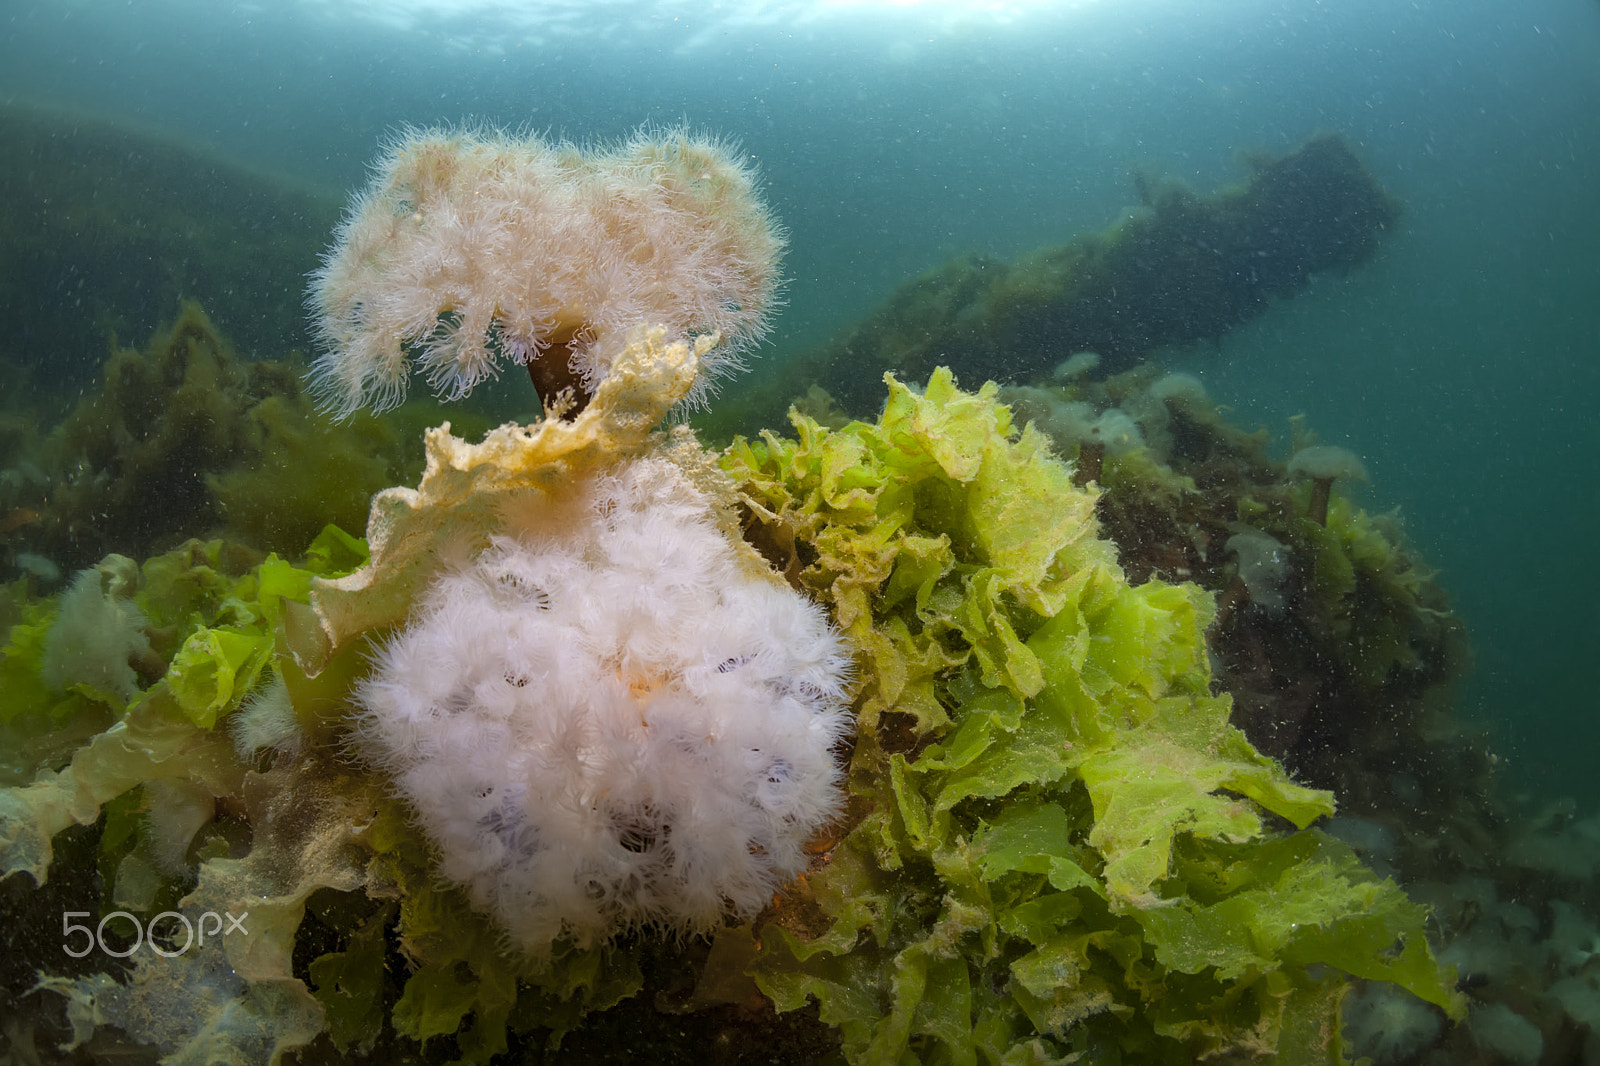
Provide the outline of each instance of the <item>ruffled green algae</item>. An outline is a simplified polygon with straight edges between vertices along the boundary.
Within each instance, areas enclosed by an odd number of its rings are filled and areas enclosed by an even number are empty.
[[[782,1010],[815,996],[853,1061],[1048,1062],[1089,1051],[1091,1061],[1177,1061],[1228,1053],[1310,1062],[1342,1061],[1336,1018],[1344,973],[1394,982],[1458,1015],[1463,1005],[1425,943],[1422,912],[1396,886],[1365,871],[1345,846],[1305,826],[1333,810],[1332,795],[1298,786],[1228,723],[1229,698],[1213,694],[1203,631],[1212,619],[1212,599],[1191,584],[1128,584],[1093,518],[1095,491],[1078,487],[1031,425],[1016,435],[993,386],[965,395],[941,369],[921,396],[894,380],[882,420],[830,430],[797,415],[795,442],[768,436],[732,448],[724,466],[745,483],[754,521],[799,584],[826,602],[864,655],[862,711],[849,775],[858,818],[800,892],[781,902],[762,931],[757,980]]]
[[[1347,975],[1392,982],[1457,1014],[1461,1002],[1426,947],[1422,910],[1310,824],[1333,809],[1332,795],[1298,785],[1229,723],[1230,699],[1215,691],[1205,644],[1213,598],[1193,584],[1129,583],[1095,517],[1097,491],[1079,486],[1039,432],[1015,427],[992,387],[966,394],[941,370],[920,393],[894,381],[881,419],[829,428],[797,415],[795,437],[736,442],[720,464],[745,497],[747,535],[792,581],[825,604],[859,652],[858,731],[849,757],[849,815],[817,848],[816,867],[752,926],[723,929],[710,949],[638,939],[536,959],[509,953],[490,923],[436,878],[428,848],[379,774],[355,767],[342,754],[348,684],[365,669],[359,641],[343,640],[312,677],[297,665],[314,591],[367,565],[366,544],[331,527],[295,562],[212,540],[149,559],[115,590],[142,613],[155,659],[126,701],[91,686],[42,687],[43,658],[61,600],[22,602],[0,661],[6,728],[44,741],[38,776],[0,791],[0,869],[54,879],[88,863],[107,875],[94,914],[250,910],[249,932],[169,959],[142,953],[127,975],[52,967],[53,948],[34,952],[81,1040],[109,1022],[176,1063],[203,1049],[228,1061],[269,1061],[288,1051],[390,1060],[419,1053],[477,1063],[533,1042],[595,1048],[584,1021],[628,999],[637,1016],[659,1005],[749,1011],[747,969],[780,1012],[814,1001],[850,1062],[1049,1062],[1184,1061],[1219,1056],[1341,1062],[1337,1020]],[[279,678],[299,724],[300,742],[278,751],[238,750],[228,733]],[[696,990],[674,1000],[671,980]]]
[[[1001,390],[1017,415],[1047,432],[1059,454],[1075,461],[1075,480],[1093,480],[1101,490],[1096,510],[1107,538],[1115,542],[1124,571],[1136,584],[1156,575],[1192,581],[1217,595],[1217,619],[1208,631],[1215,681],[1234,697],[1232,720],[1259,749],[1282,761],[1300,781],[1336,791],[1344,811],[1388,817],[1404,807],[1414,828],[1443,833],[1464,793],[1488,788],[1489,754],[1455,714],[1454,687],[1469,661],[1466,636],[1433,572],[1408,542],[1398,514],[1369,513],[1341,482],[1333,486],[1323,522],[1312,516],[1313,481],[1293,477],[1264,429],[1247,434],[1227,421],[1196,379],[1147,367],[1100,381],[1077,379]],[[1298,417],[1290,421],[1290,448],[1297,453],[1317,442]],[[1400,793],[1410,782],[1427,795],[1424,803]]]

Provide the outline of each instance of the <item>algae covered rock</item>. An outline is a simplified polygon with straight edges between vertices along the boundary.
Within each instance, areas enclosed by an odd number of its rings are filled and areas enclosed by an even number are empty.
[[[1082,379],[1008,388],[1002,394],[1022,418],[1048,433],[1061,455],[1075,461],[1075,480],[1100,487],[1097,513],[1131,580],[1159,576],[1191,580],[1217,595],[1218,613],[1209,635],[1218,681],[1234,697],[1234,719],[1257,747],[1282,760],[1301,779],[1337,791],[1342,803],[1368,813],[1395,807],[1397,774],[1427,795],[1421,810],[1408,798],[1414,816],[1438,817],[1466,781],[1484,781],[1486,753],[1452,718],[1452,695],[1467,661],[1466,637],[1431,569],[1408,542],[1398,514],[1371,513],[1352,493],[1364,476],[1350,453],[1320,445],[1299,419],[1291,421],[1291,459],[1277,458],[1266,430],[1247,433],[1230,423],[1196,378],[1147,366],[1097,382]],[[1129,427],[1124,441],[1108,443],[1099,430],[1112,422]]]
[[[856,652],[859,666],[845,815],[808,842],[809,865],[751,925],[719,928],[711,950],[638,936],[586,948],[562,939],[535,954],[510,951],[492,919],[439,877],[438,859],[382,767],[351,764],[356,686],[369,668],[356,637],[397,623],[388,608],[323,631],[311,605],[361,567],[398,578],[395,603],[406,603],[432,575],[430,540],[401,536],[370,561],[362,543],[330,529],[298,564],[201,545],[145,562],[132,601],[146,619],[166,673],[143,677],[120,721],[31,783],[0,791],[0,857],[37,879],[86,862],[114,871],[108,898],[143,921],[164,905],[195,920],[236,900],[251,913],[252,939],[207,946],[225,954],[141,959],[127,984],[92,974],[51,976],[86,1039],[100,1019],[177,1057],[214,1036],[254,1062],[315,1037],[353,1054],[395,1057],[425,1040],[447,1041],[460,1060],[482,1062],[531,1038],[595,1046],[594,1013],[617,1007],[646,1020],[663,1000],[635,995],[644,988],[689,987],[688,1008],[713,1015],[752,993],[745,970],[782,1012],[813,998],[850,1061],[905,1055],[1006,1059],[1277,1052],[1283,1061],[1338,1062],[1337,1018],[1348,975],[1391,982],[1454,1012],[1459,1002],[1425,945],[1422,911],[1333,839],[1305,826],[1333,808],[1331,795],[1298,785],[1228,723],[1229,699],[1214,692],[1202,633],[1215,609],[1193,584],[1129,583],[1095,518],[1095,499],[1035,430],[1017,431],[992,386],[969,395],[941,372],[920,393],[894,381],[882,419],[829,429],[797,417],[796,436],[737,443],[719,462],[744,499],[746,536],[788,580],[825,606]],[[501,496],[481,517],[514,512],[528,488],[582,469],[611,402],[605,388],[575,422],[552,419],[501,444],[531,458],[518,487],[500,456],[473,475],[473,445],[394,501],[425,530],[447,528],[452,490]],[[305,739],[264,750],[232,742],[248,699],[278,679]],[[710,485],[682,432],[651,438],[642,414],[620,455],[647,450]],[[49,616],[17,627],[0,666],[21,676],[43,660]],[[62,709],[6,705],[13,722],[47,732],[60,716],[114,712],[83,691]],[[815,1050],[818,1033],[757,1010],[739,1022]],[[695,358],[681,343],[634,356],[669,370]],[[351,605],[389,603],[382,581],[350,585]],[[183,848],[153,849],[148,833],[182,825]],[[666,409],[679,386],[663,386],[646,405]],[[99,826],[86,842],[63,830]],[[271,1041],[259,1023],[282,1015]]]
[[[776,394],[786,398],[817,382],[853,413],[866,412],[875,401],[878,376],[887,370],[907,380],[923,380],[937,365],[952,365],[975,380],[1023,381],[1075,352],[1097,352],[1104,372],[1124,372],[1162,348],[1212,340],[1262,313],[1275,301],[1301,292],[1316,273],[1353,269],[1370,259],[1399,218],[1399,206],[1363,167],[1349,144],[1340,137],[1324,134],[1281,156],[1251,158],[1248,182],[1203,196],[1180,186],[1140,182],[1143,204],[1100,233],[1032,251],[1013,263],[985,255],[961,256],[903,283],[877,310],[787,366]]]
[[[363,415],[338,426],[315,411],[301,384],[302,370],[287,361],[245,359],[217,329],[198,303],[189,302],[141,348],[117,348],[105,362],[99,387],[88,391],[59,423],[44,434],[20,427],[9,442],[0,437],[0,506],[14,523],[0,532],[13,569],[25,571],[42,559],[67,572],[92,564],[111,551],[140,558],[166,550],[190,538],[220,536],[288,554],[302,552],[329,522],[359,526],[372,495],[417,467],[402,429],[420,420],[409,408],[385,422]],[[477,426],[483,420],[464,414],[462,425]]]
[[[873,422],[793,416],[794,438],[768,433],[715,454],[661,419],[762,331],[773,298],[779,237],[743,169],[707,141],[648,135],[592,157],[502,135],[409,135],[349,218],[314,288],[326,342],[317,378],[336,413],[393,405],[415,360],[441,394],[456,399],[509,361],[530,366],[545,400],[542,418],[464,440],[446,423],[426,433],[421,481],[374,496],[363,540],[305,517],[349,508],[381,470],[383,431],[333,436],[282,366],[242,363],[193,308],[148,351],[117,356],[102,390],[52,438],[72,480],[33,530],[75,532],[94,507],[131,535],[140,564],[113,556],[62,598],[8,591],[0,724],[35,760],[0,787],[0,877],[101,886],[79,915],[108,914],[153,941],[127,955],[6,977],[42,989],[29,1019],[82,1046],[112,1027],[176,1063],[201,1054],[248,1062],[329,1055],[480,1062],[607,1036],[607,1010],[638,1019],[715,1014],[745,1033],[791,1032],[812,1059],[840,1053],[850,1062],[1341,1061],[1340,1004],[1353,979],[1388,982],[1458,1017],[1463,1003],[1424,937],[1425,912],[1313,824],[1335,810],[1333,794],[1297,780],[1238,729],[1207,650],[1207,628],[1245,609],[1157,564],[1189,549],[1103,533],[1133,509],[1173,523],[1200,482],[1149,453],[1192,446],[1204,396],[1178,383],[1091,412],[1103,494],[1039,427],[1018,424],[993,383],[969,394],[923,350]],[[1250,188],[1204,201],[1171,191],[1119,233],[981,288],[958,277],[932,302],[998,343],[1096,318],[1109,276],[1137,276],[1145,253],[1200,231],[1257,253],[1299,190],[1324,205],[1353,177],[1355,209],[1311,226],[1327,246],[1241,296],[1195,261],[1184,282],[1216,307],[1156,324],[1180,337],[1231,324],[1320,265],[1361,259],[1388,204],[1335,142],[1263,166]],[[1260,534],[1319,553],[1289,607],[1315,592],[1333,619],[1358,617],[1374,542],[1335,495],[1319,531],[1260,523]],[[60,669],[63,634],[102,629],[95,661]],[[180,932],[225,915],[249,931],[176,950]],[[1249,439],[1206,422],[1230,465],[1258,463]],[[222,521],[254,544],[180,539]],[[53,896],[22,896],[43,929]],[[1256,564],[1248,590],[1289,580]],[[973,367],[991,370],[997,348],[972,347]],[[1105,340],[1114,359],[1152,339]]]
[[[798,895],[782,900],[759,931],[758,983],[782,1010],[815,998],[853,1061],[891,1061],[907,1054],[961,1061],[1066,1061],[1073,1053],[1152,1060],[1240,1053],[1291,1062],[1342,1062],[1336,1019],[1346,974],[1394,982],[1459,1016],[1463,1003],[1426,945],[1422,909],[1364,868],[1344,845],[1305,826],[1333,810],[1332,795],[1298,786],[1228,723],[1229,698],[1213,694],[1204,634],[1215,608],[1194,584],[1128,583],[1093,518],[1095,491],[1079,487],[1031,426],[1017,435],[992,386],[966,395],[940,370],[921,395],[893,380],[882,419],[830,429],[796,415],[796,441],[771,436],[734,446],[723,465],[744,483],[754,531],[800,583],[828,603],[869,664],[850,776],[857,816]]]

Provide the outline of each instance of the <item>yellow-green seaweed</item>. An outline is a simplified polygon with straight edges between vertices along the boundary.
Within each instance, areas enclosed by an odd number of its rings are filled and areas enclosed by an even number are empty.
[[[1016,434],[993,386],[967,395],[940,369],[921,395],[893,379],[882,419],[831,430],[796,414],[796,438],[736,443],[723,464],[745,487],[755,524],[801,585],[832,606],[866,659],[863,711],[849,777],[859,818],[798,895],[782,902],[761,930],[757,982],[783,1011],[816,999],[852,1062],[1047,1062],[1090,1051],[1090,1061],[1180,1061],[1232,1052],[1292,1062],[1343,1062],[1336,1020],[1344,973],[1394,982],[1459,1016],[1464,1003],[1426,945],[1422,913],[1395,885],[1364,870],[1345,846],[1306,826],[1333,810],[1332,795],[1298,786],[1228,723],[1229,698],[1213,694],[1204,637],[1212,599],[1193,585],[1128,584],[1093,519],[1094,490],[1077,487],[1031,426]]]
[[[160,661],[125,708],[47,695],[7,708],[11,723],[45,736],[77,716],[111,726],[0,794],[0,870],[43,882],[64,829],[98,825],[98,865],[112,880],[97,909],[168,906],[189,915],[249,906],[252,935],[171,959],[142,956],[124,982],[102,973],[45,975],[81,1041],[108,1022],[176,1062],[201,1049],[231,1061],[265,1061],[324,1039],[341,1054],[387,1060],[418,1050],[480,1063],[533,1039],[551,1045],[664,976],[701,983],[698,1008],[741,994],[744,967],[780,1012],[814,1001],[849,1061],[974,1063],[1172,1061],[1230,1054],[1292,1062],[1342,1062],[1337,1018],[1348,975],[1393,982],[1457,1015],[1462,1002],[1426,947],[1422,909],[1309,824],[1333,809],[1331,795],[1298,785],[1229,723],[1229,698],[1214,693],[1204,638],[1213,599],[1194,585],[1128,581],[1095,520],[1096,489],[1079,487],[1041,433],[1015,426],[992,386],[967,394],[942,370],[920,392],[893,380],[882,418],[830,429],[797,414],[795,437],[736,442],[720,465],[744,493],[748,535],[790,579],[826,605],[859,652],[858,730],[849,761],[850,815],[817,845],[818,861],[754,926],[724,929],[711,953],[636,940],[531,959],[508,950],[490,922],[435,876],[428,847],[377,771],[351,766],[339,747],[362,646],[351,632],[319,676],[299,675],[291,646],[319,589],[368,564],[365,543],[329,526],[299,561],[198,540],[142,564],[134,597]],[[279,754],[235,750],[228,724],[269,676],[282,676],[307,743]],[[20,678],[39,668],[52,613],[48,604],[23,606],[0,667]],[[185,826],[173,868],[146,838],[157,825]],[[194,829],[190,816],[210,803],[216,816]]]

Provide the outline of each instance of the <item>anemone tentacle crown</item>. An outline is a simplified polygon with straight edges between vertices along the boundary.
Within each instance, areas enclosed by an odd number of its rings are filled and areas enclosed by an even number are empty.
[[[387,769],[440,854],[440,869],[525,950],[542,954],[563,936],[587,945],[639,926],[689,933],[710,930],[729,912],[749,917],[809,862],[805,842],[838,813],[842,795],[834,747],[848,730],[848,652],[821,610],[769,573],[751,568],[717,528],[707,499],[671,461],[652,456],[570,486],[534,512],[536,523],[501,537],[471,564],[443,576],[426,591],[409,627],[385,647],[360,692],[360,746],[370,761]]]
[[[383,411],[403,401],[413,363],[441,399],[457,400],[500,371],[503,361],[527,365],[536,377],[592,393],[636,326],[665,326],[673,338],[718,333],[722,340],[689,401],[700,402],[716,378],[742,366],[740,355],[763,335],[777,296],[783,233],[757,195],[753,173],[722,143],[677,129],[643,130],[621,145],[588,152],[531,136],[431,129],[406,131],[387,149],[368,188],[356,196],[311,286],[310,299],[322,350],[312,369],[311,384],[324,407],[342,419],[365,407]]]

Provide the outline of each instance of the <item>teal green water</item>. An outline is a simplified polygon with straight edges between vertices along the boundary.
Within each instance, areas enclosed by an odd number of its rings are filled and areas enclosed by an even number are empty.
[[[765,357],[777,360],[871,308],[905,277],[966,250],[1009,255],[1105,226],[1135,197],[1129,168],[1143,167],[1206,190],[1243,176],[1239,151],[1284,151],[1320,130],[1344,133],[1406,210],[1400,228],[1373,263],[1346,278],[1327,278],[1210,349],[1171,355],[1241,414],[1281,432],[1286,416],[1303,411],[1325,438],[1358,450],[1373,473],[1372,506],[1398,506],[1471,628],[1477,657],[1462,706],[1499,727],[1508,765],[1543,794],[1598,799],[1591,769],[1600,734],[1590,676],[1600,591],[1589,549],[1600,514],[1600,260],[1600,4],[1548,1],[1325,5],[1293,0],[1217,5],[1108,4],[996,7],[968,14],[941,4],[888,10],[624,4],[394,8],[331,4],[21,3],[0,23],[0,92],[8,101],[64,104],[161,131],[332,195],[358,184],[380,138],[397,124],[469,121],[525,126],[576,139],[613,137],[642,122],[687,122],[737,138],[763,170],[771,203],[790,230],[788,305]]]

